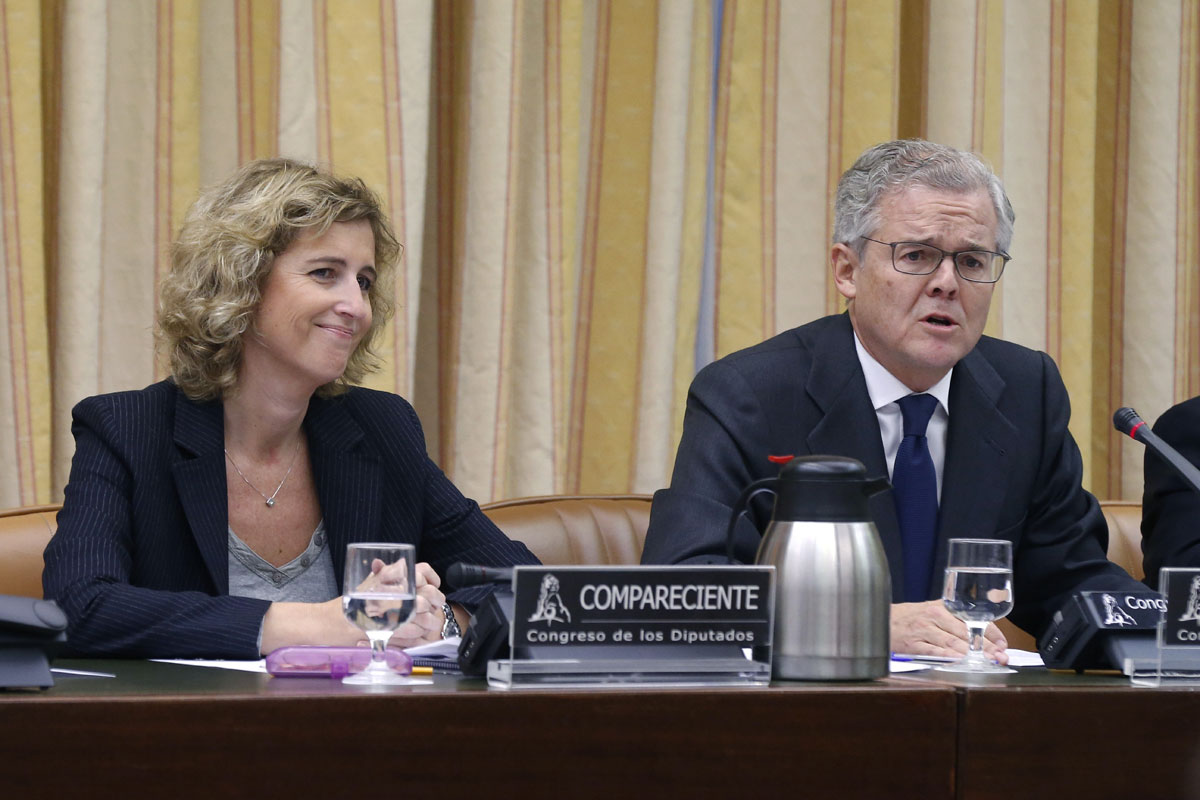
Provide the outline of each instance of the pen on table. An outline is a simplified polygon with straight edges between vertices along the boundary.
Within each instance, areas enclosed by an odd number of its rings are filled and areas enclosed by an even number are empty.
[[[413,663],[413,667],[423,667],[432,668],[435,674],[461,674],[460,666],[457,659],[432,657],[426,656],[417,656],[412,659]]]
[[[106,672],[91,671],[54,667],[50,669],[52,673],[67,675],[90,677],[116,678],[115,674]]]
[[[891,656],[891,660],[899,662],[923,662],[950,663],[959,659],[951,657],[944,657],[929,655],[894,653]]]

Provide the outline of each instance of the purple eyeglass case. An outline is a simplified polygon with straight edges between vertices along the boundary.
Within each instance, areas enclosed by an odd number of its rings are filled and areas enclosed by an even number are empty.
[[[266,658],[267,673],[277,677],[322,677],[340,679],[350,674],[363,671],[370,664],[372,653],[370,647],[290,646],[285,646],[272,651]],[[410,674],[412,669],[412,658],[402,650],[390,647],[386,651],[387,664],[393,670],[402,674]]]

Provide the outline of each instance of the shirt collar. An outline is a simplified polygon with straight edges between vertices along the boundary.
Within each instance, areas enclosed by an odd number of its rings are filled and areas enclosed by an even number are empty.
[[[861,365],[872,405],[876,411],[914,392],[901,381],[893,375],[868,352],[855,332],[854,337],[857,355]],[[948,414],[949,391],[953,367],[936,383],[923,393],[935,396],[943,409]]]

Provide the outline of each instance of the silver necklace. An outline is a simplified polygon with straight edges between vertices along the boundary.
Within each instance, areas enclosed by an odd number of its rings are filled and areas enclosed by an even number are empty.
[[[252,483],[248,479],[240,469],[229,453],[228,449],[224,449],[225,455],[241,479],[253,490],[263,498],[267,507],[272,508],[275,504],[275,499],[285,482],[292,472],[297,458],[301,439],[297,438],[292,460],[287,471],[273,493],[269,496],[262,492]]]

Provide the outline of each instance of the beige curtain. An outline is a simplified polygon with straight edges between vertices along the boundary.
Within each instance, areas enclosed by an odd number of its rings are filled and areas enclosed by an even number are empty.
[[[565,492],[650,492],[668,481],[689,379],[707,361],[840,307],[828,273],[830,198],[837,176],[864,147],[895,136],[924,136],[982,152],[1003,175],[1018,213],[1013,259],[995,299],[988,332],[1050,352],[1067,379],[1090,489],[1104,497],[1139,497],[1141,451],[1109,430],[1112,408],[1131,403],[1149,419],[1200,389],[1200,4],[1189,0],[711,0],[476,1],[390,0],[0,0],[0,239],[4,247],[0,405],[13,424],[0,427],[0,506],[59,499],[73,450],[69,409],[86,395],[141,387],[165,375],[152,341],[157,282],[180,217],[199,189],[248,159],[283,153],[364,177],[384,198],[406,249],[385,368],[369,382],[412,398],[424,422],[431,455],[477,500]]]

